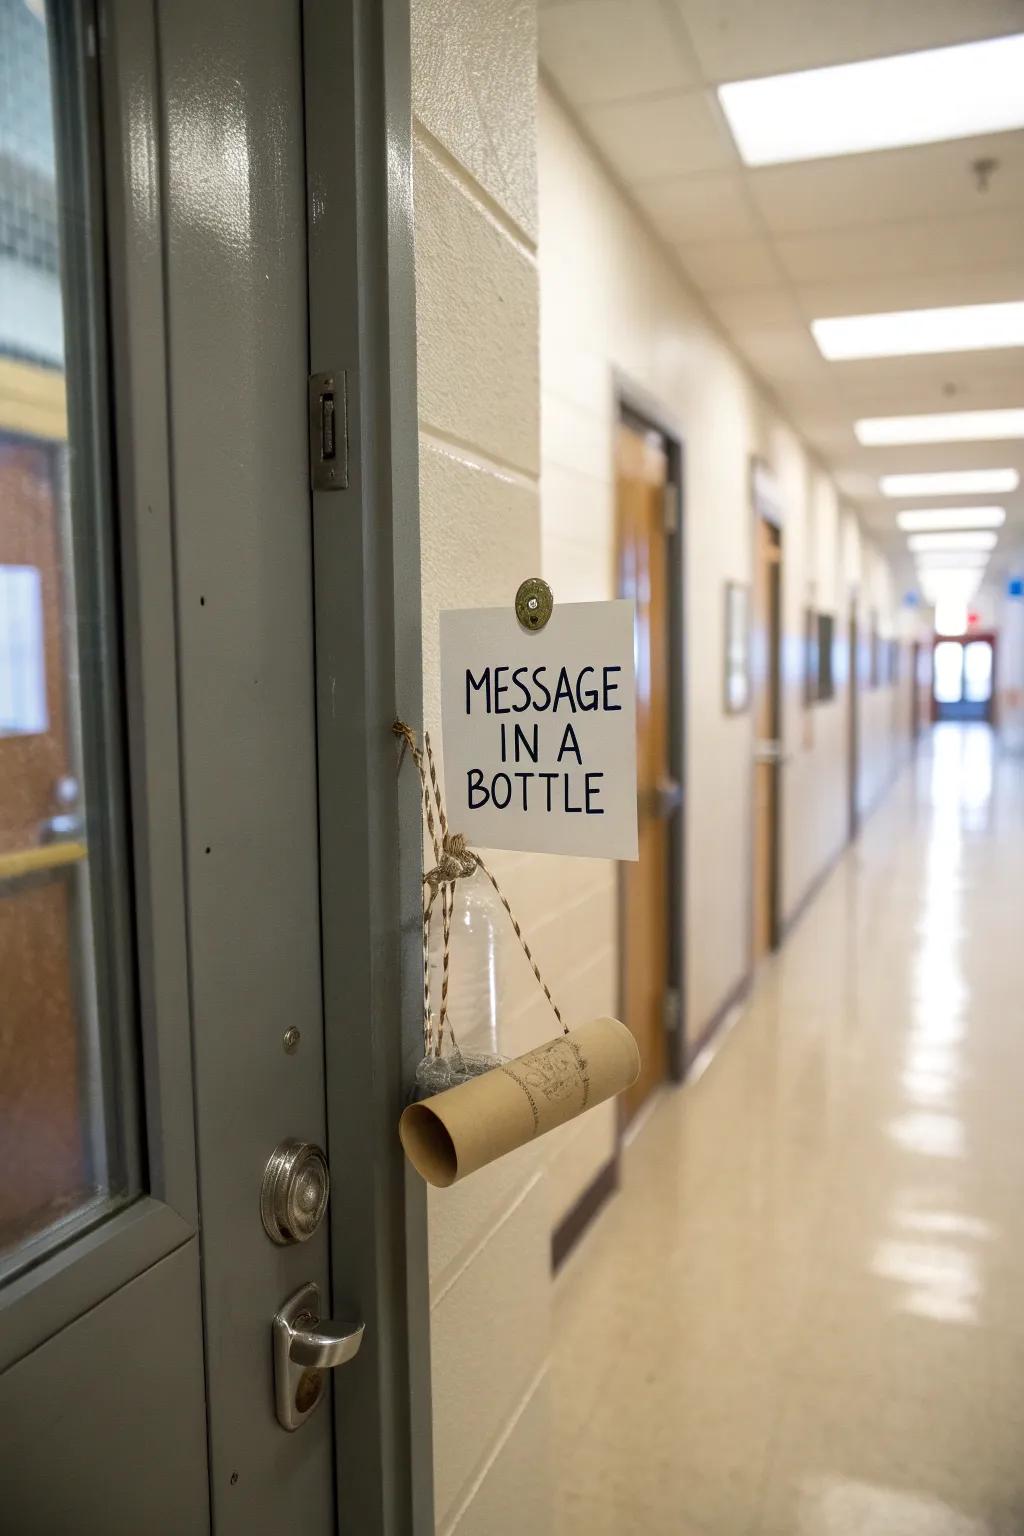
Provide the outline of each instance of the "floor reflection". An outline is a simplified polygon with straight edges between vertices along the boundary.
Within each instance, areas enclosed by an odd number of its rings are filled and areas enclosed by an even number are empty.
[[[763,970],[750,1003],[706,1072],[682,1092],[666,1096],[626,1156],[623,1189],[559,1280],[553,1362],[554,1432],[561,1536],[743,1536],[1020,1536],[1024,1528],[1024,1140],[1019,1133],[1024,1034],[1019,1028],[1024,974],[1019,871],[1024,867],[1024,763],[999,757],[986,726],[937,726],[776,959]]]
[[[982,723],[963,725],[947,722],[932,728],[929,757],[932,805],[938,810],[949,813],[969,827],[984,827],[986,819],[977,815],[988,807],[992,797],[993,779],[994,741],[991,729]]]

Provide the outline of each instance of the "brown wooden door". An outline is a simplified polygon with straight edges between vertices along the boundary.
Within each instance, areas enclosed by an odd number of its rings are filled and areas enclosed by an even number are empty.
[[[72,775],[65,689],[64,608],[57,445],[0,431],[0,662],[5,674],[0,683],[0,916],[0,1163],[5,1171],[0,1190],[0,1247],[6,1234],[23,1238],[80,1204],[90,1185],[79,1063],[79,1022],[75,996],[72,932],[76,875],[85,847],[75,834]]]
[[[753,726],[755,746],[753,797],[753,905],[752,922],[753,958],[755,963],[776,946],[777,929],[779,775],[781,770],[781,732],[779,683],[780,597],[781,543],[778,529],[761,515],[755,516],[754,578],[753,583],[751,653]]]
[[[667,455],[660,437],[622,425],[617,442],[617,524],[620,593],[636,602],[637,719],[638,741],[638,862],[621,865],[623,1019],[637,1038],[642,1062],[640,1078],[624,1097],[627,1122],[667,1073],[666,1014],[669,988],[671,829],[673,816],[680,813],[678,790],[670,774],[669,601],[665,500],[668,477]]]

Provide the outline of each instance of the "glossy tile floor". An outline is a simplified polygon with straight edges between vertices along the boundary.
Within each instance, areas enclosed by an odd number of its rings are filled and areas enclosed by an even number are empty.
[[[940,726],[903,773],[774,960],[704,1075],[681,1091],[666,1093],[626,1155],[623,1186],[558,1283],[554,1367],[560,1536],[1018,1536],[1024,1528],[1024,762],[997,759],[986,727]]]

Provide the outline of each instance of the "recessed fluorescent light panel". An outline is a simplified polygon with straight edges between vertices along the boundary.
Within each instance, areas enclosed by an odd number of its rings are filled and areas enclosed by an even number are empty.
[[[1000,528],[1005,521],[1005,509],[999,506],[975,506],[954,508],[902,510],[897,515],[897,526],[907,533],[968,529]]]
[[[1007,302],[820,318],[811,321],[811,331],[822,355],[828,360],[845,360],[1008,348],[1024,345],[1024,301]]]
[[[751,166],[820,158],[1013,130],[1024,126],[1024,34],[725,84],[717,92],[742,160]]]
[[[981,530],[910,534],[907,547],[912,551],[965,550],[981,551],[994,549],[998,536],[995,532]]]
[[[966,495],[1015,490],[1019,483],[1019,474],[1014,468],[998,469],[886,475],[880,478],[880,488],[885,497],[910,497],[936,495]]]
[[[992,410],[862,419],[854,422],[854,431],[860,443],[866,446],[968,441],[988,441],[1024,438],[1024,409]]]

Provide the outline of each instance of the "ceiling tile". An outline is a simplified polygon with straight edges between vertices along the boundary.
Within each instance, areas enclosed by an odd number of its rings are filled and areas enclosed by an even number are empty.
[[[903,445],[898,447],[866,448],[855,442],[845,451],[844,460],[850,469],[874,475],[906,473],[1012,467],[1019,470],[1024,480],[1024,443],[1003,441],[998,443]],[[981,499],[977,495],[965,499],[1001,502],[1000,494],[986,495]]]
[[[810,344],[813,355],[821,359],[790,291],[781,285],[770,288],[761,288],[751,291],[716,295],[713,308],[727,328],[746,331],[754,327],[771,327],[792,326],[800,330]]]
[[[828,367],[822,360],[805,328],[795,323],[786,323],[752,315],[742,316],[735,312],[735,299],[746,296],[729,295],[725,299],[709,297],[708,304],[756,373],[772,387],[781,389],[794,384],[809,384],[821,377]]]
[[[942,219],[926,219],[811,234],[780,236],[776,241],[776,251],[785,272],[797,283],[809,284],[829,280],[979,268],[1004,268],[1024,260],[1024,213],[1007,212]]]
[[[982,269],[945,272],[926,271],[796,286],[795,290],[802,313],[808,321],[819,317],[876,313],[1024,300],[1024,251],[1022,247],[1015,267],[1006,270],[988,271]]]
[[[1024,371],[1019,354],[1005,353],[1000,364],[995,362],[996,354],[964,354],[931,360],[934,366],[919,371],[910,376],[899,360],[880,360],[852,374],[844,368],[837,371],[835,379],[852,417],[924,413],[938,411],[1006,408],[1024,404]]]
[[[581,116],[593,140],[619,175],[630,185],[677,175],[725,169],[738,163],[736,152],[715,100],[705,91],[694,91],[582,109]]]
[[[910,414],[919,410],[941,410],[983,408],[1019,404],[1024,370],[1024,349],[1009,348],[983,352],[854,360],[824,363],[853,409],[858,405],[857,414]]]
[[[770,245],[763,240],[717,241],[677,246],[678,255],[689,276],[702,291],[709,295],[778,285],[780,278],[779,266]]]
[[[877,477],[862,469],[852,469],[844,466],[837,472],[837,480],[841,494],[857,500],[860,504],[877,503],[880,510],[888,507],[890,517],[894,519],[895,511],[891,504],[880,499]]]
[[[1016,133],[765,168],[746,173],[753,196],[770,229],[780,234],[937,217],[958,218],[1020,207],[1024,198],[1024,131]],[[985,192],[979,192],[970,162],[982,157],[996,157],[1000,163]]]
[[[758,228],[740,172],[732,172],[693,177],[683,177],[645,184],[630,189],[662,236],[672,244],[754,237]]]
[[[819,376],[806,380],[788,380],[784,383],[776,382],[775,389],[780,407],[789,420],[799,423],[800,432],[811,447],[829,462],[833,462],[849,452],[855,443],[849,412],[838,397]]]
[[[794,71],[828,64],[923,49],[1022,30],[1020,0],[888,0],[753,0],[675,0],[707,79],[715,82]]]
[[[670,0],[573,0],[541,10],[539,17],[540,59],[567,100],[576,108],[701,85],[700,76],[684,30]]]
[[[817,372],[812,380],[802,383],[795,381],[788,385],[783,398],[791,417],[817,421],[819,430],[827,430],[829,423],[839,419],[843,425],[843,431],[851,447],[855,442],[849,417],[849,410],[838,381],[826,364],[823,369]]]
[[[808,330],[811,316],[1024,298],[1024,132],[745,171],[741,166],[710,83],[1024,31],[1024,0],[678,0],[541,0],[543,63],[630,195],[665,241],[749,367],[770,387],[793,425],[839,476],[843,493],[857,502],[888,547],[902,551],[892,503],[880,497],[877,480],[882,468],[966,467],[992,460],[992,445],[930,445],[917,449],[865,450],[851,430],[856,417],[1024,405],[1024,349],[833,363],[823,361]],[[1021,534],[1024,558],[1024,488],[1001,500]],[[971,163],[989,157],[998,162],[983,192]],[[1024,465],[1024,445],[1000,445],[1006,463]]]

